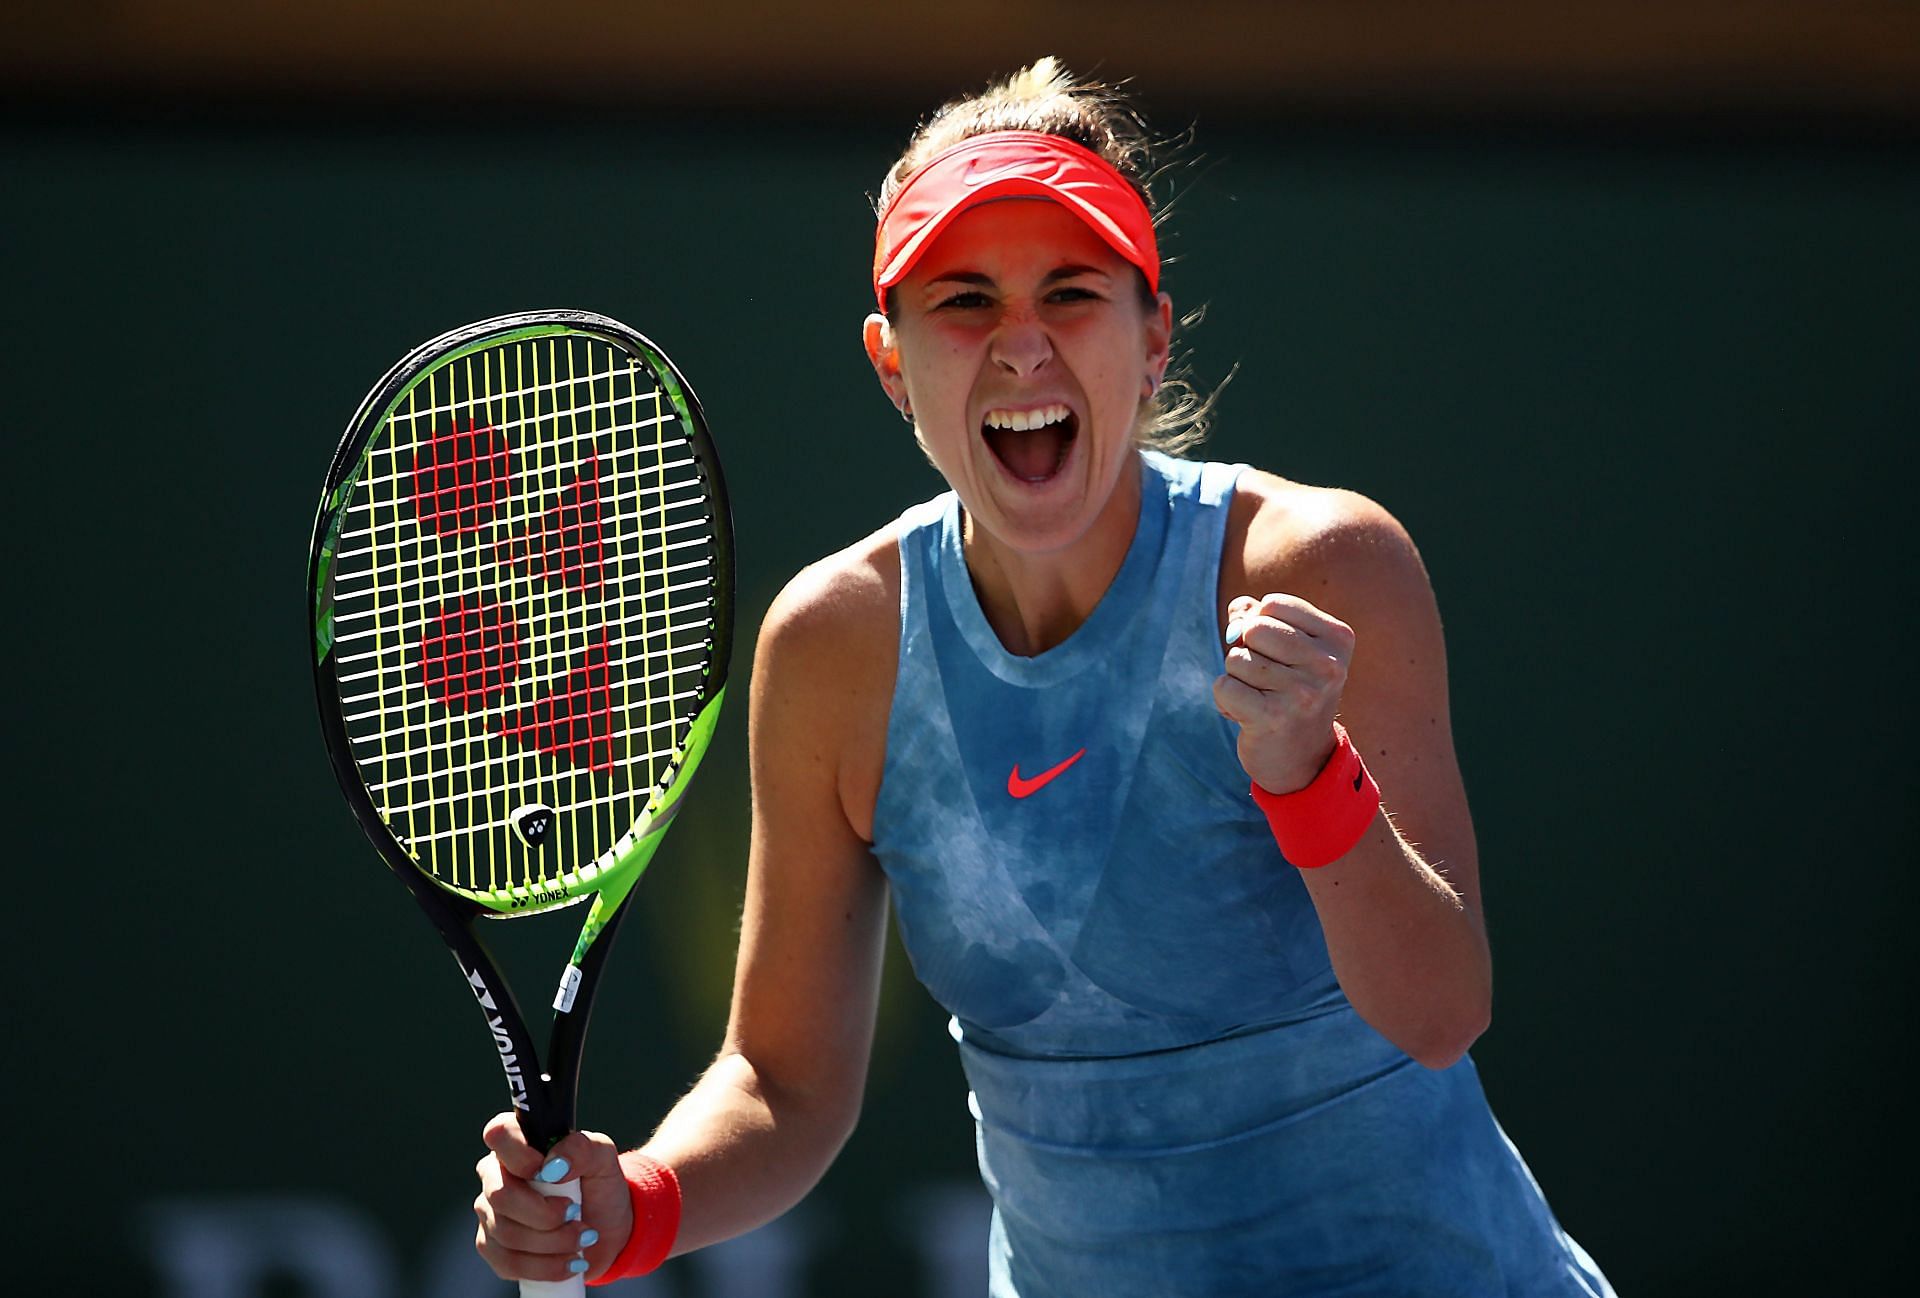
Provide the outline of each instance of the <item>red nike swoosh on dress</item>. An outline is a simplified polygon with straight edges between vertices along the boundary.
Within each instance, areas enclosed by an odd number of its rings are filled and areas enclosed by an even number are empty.
[[[1038,791],[1076,762],[1087,751],[1084,747],[1048,770],[1030,778],[1022,778],[1017,762],[1009,775],[1007,791],[1014,799],[1023,799]]]

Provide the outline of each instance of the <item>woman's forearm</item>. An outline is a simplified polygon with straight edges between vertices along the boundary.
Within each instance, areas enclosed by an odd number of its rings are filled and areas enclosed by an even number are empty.
[[[799,1202],[825,1172],[851,1132],[858,1115],[858,1101],[832,1100],[782,1090],[763,1077],[743,1054],[728,1052],[721,1054],[684,1098],[675,1106],[640,1152],[671,1167],[681,1186],[683,1204],[680,1228],[673,1250],[676,1255],[743,1234],[779,1216]]]
[[[1491,965],[1486,938],[1475,911],[1445,877],[1445,861],[1430,865],[1397,834],[1384,811],[1354,848],[1330,866],[1301,872],[1319,916],[1336,976],[1354,1009],[1375,1029],[1423,1065],[1439,1069],[1457,1061],[1488,1025],[1491,1009]]]

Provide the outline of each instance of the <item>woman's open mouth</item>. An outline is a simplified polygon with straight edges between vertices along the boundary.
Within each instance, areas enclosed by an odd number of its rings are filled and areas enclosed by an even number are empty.
[[[1044,483],[1056,475],[1064,463],[1077,434],[1078,418],[1065,404],[1057,403],[1032,410],[993,409],[987,412],[982,423],[982,434],[995,456],[1011,476],[1029,483]]]

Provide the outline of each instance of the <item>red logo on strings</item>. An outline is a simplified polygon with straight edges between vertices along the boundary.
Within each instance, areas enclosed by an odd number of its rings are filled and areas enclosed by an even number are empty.
[[[517,624],[510,610],[494,603],[469,606],[458,600],[442,606],[423,631],[419,651],[423,680],[428,693],[449,709],[463,711],[486,706],[501,696],[518,674],[523,650]]]
[[[464,713],[501,703],[528,659],[518,623],[508,606],[454,599],[438,608],[426,621],[417,649],[421,680],[429,695],[447,709]],[[415,445],[411,471],[413,512],[423,528],[450,542],[489,526],[515,492],[513,448],[497,430],[470,422],[464,431],[456,427]],[[580,767],[602,772],[616,765],[616,733],[606,632],[604,628],[563,679],[488,729],[504,737]],[[602,585],[605,560],[602,487],[597,457],[590,453],[577,463],[552,504],[526,528],[494,544],[493,560],[544,586],[585,593]]]
[[[457,423],[450,429],[414,447],[412,471],[412,503],[416,517],[424,527],[442,536],[474,531],[491,522],[498,508],[513,492],[512,450],[503,437],[487,425],[476,426],[469,420],[467,430],[460,431]]]
[[[494,733],[596,772],[611,770],[617,762],[607,639],[603,631],[563,682],[525,708],[501,722]]]
[[[602,521],[602,493],[597,458],[590,453],[575,466],[573,476],[551,508],[524,534],[499,543],[497,560],[524,571],[533,578],[582,591],[601,584],[604,555]]]

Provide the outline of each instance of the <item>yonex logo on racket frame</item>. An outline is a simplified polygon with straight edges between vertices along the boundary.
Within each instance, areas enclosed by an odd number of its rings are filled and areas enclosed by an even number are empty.
[[[499,1006],[488,989],[480,970],[466,970],[468,980],[478,1002],[487,1013],[488,1024],[499,1055],[503,1071],[508,1081],[511,1099],[517,1111],[526,1111],[530,1108],[525,1078],[520,1067],[517,1049]]]

